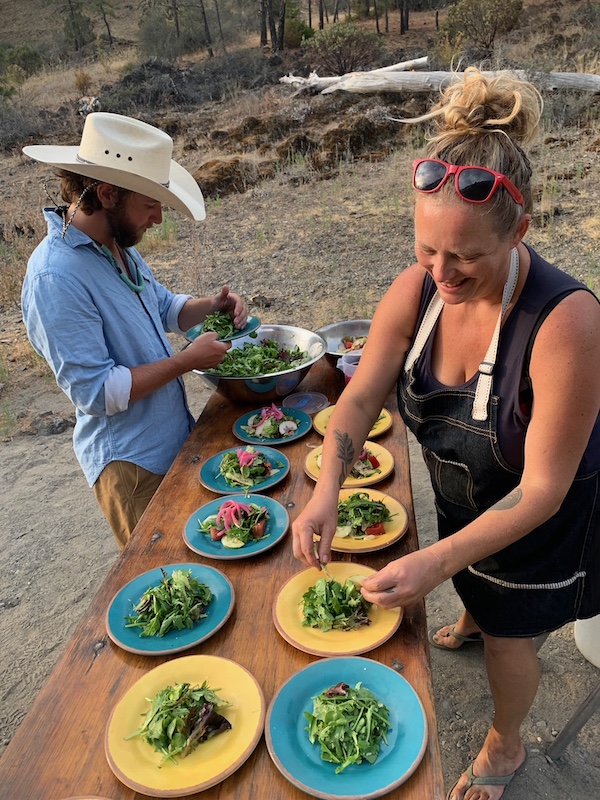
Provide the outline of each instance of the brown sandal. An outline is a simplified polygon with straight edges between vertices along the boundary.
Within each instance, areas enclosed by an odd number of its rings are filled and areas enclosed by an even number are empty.
[[[448,647],[435,641],[433,637],[438,634],[441,628],[435,627],[429,629],[428,634],[429,643],[436,648],[448,651],[458,650],[463,644],[476,643],[483,644],[483,638],[481,633],[477,632],[468,637],[455,632],[454,627],[450,629],[448,636],[452,636],[460,642],[459,647]]]

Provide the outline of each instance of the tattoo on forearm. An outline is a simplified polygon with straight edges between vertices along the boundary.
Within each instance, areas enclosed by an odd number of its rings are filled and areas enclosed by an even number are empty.
[[[507,510],[516,506],[522,500],[522,489],[517,488],[493,505],[489,510]]]
[[[351,439],[347,433],[336,430],[333,431],[337,444],[337,457],[341,460],[342,464],[340,471],[339,482],[340,487],[343,485],[344,481],[354,462],[354,448]]]

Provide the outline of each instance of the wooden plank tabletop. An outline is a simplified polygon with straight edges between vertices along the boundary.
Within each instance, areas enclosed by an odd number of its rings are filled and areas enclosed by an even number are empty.
[[[199,468],[206,459],[221,450],[239,445],[232,432],[233,421],[253,407],[234,406],[215,392],[139,524],[129,544],[108,575],[74,633],[67,648],[0,760],[0,800],[63,800],[75,797],[98,797],[120,800],[145,797],[121,783],[110,770],[104,752],[105,730],[110,713],[122,696],[143,674],[169,658],[136,655],[119,648],[106,636],[105,613],[115,593],[139,574],[164,565],[187,562],[208,564],[225,573],[235,588],[235,609],[226,624],[207,641],[173,657],[201,654],[221,655],[245,666],[260,683],[267,706],[283,682],[318,658],[295,649],[278,634],[272,621],[272,602],[282,584],[306,567],[292,557],[291,530],[280,544],[254,558],[226,561],[206,559],[187,548],[182,535],[186,521],[197,508],[218,497],[199,483]],[[424,707],[428,725],[428,745],[420,766],[406,782],[386,796],[394,800],[444,800],[443,778],[431,679],[424,602],[405,609],[401,626],[390,640],[364,656],[398,669],[416,691]],[[382,551],[351,556],[335,554],[335,560],[351,560],[378,569],[390,560],[418,547],[412,499],[406,431],[398,413],[395,399],[391,395],[386,405],[393,418],[393,428],[377,440],[394,455],[395,469],[390,477],[373,487],[401,500],[409,514],[409,530],[398,543]],[[268,754],[263,735],[248,762],[220,784],[190,797],[217,800],[300,800],[308,796],[283,778]],[[321,443],[321,437],[313,430],[306,436],[281,448],[292,464],[286,479],[266,493],[280,502],[294,519],[309,499],[314,485],[302,468],[310,447]],[[342,374],[323,359],[313,367],[299,389],[321,391],[334,403],[343,387]]]

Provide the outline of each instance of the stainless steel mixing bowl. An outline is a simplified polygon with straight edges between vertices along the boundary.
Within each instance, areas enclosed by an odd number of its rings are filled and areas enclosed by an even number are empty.
[[[320,335],[326,342],[326,359],[330,365],[336,367],[339,359],[343,353],[339,352],[342,340],[344,336],[368,336],[371,324],[371,319],[360,319],[335,322],[317,329],[316,333]],[[357,353],[363,352],[358,349]]]
[[[263,324],[256,330],[257,338],[247,336],[236,339],[232,342],[232,348],[242,348],[245,342],[258,343],[264,340],[274,340],[287,349],[297,346],[308,353],[308,360],[299,367],[271,374],[252,377],[226,377],[212,374],[208,371],[194,370],[206,382],[235,404],[252,404],[259,407],[267,403],[278,401],[295,390],[313,366],[326,353],[326,344],[324,338],[314,332],[295,326]]]

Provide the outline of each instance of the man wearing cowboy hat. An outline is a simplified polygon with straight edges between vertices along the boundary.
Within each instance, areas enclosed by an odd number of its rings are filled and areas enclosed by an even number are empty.
[[[217,309],[231,314],[236,328],[243,328],[248,317],[245,302],[225,285],[216,296],[201,298],[172,293],[158,282],[135,247],[147,229],[162,222],[162,204],[169,205],[197,221],[205,218],[203,196],[193,177],[171,158],[173,143],[169,135],[141,121],[119,115],[97,112],[87,116],[79,146],[31,146],[23,148],[25,155],[59,169],[63,207],[44,209],[49,232],[30,257],[22,291],[23,316],[32,346],[48,361],[59,385],[75,405],[74,451],[121,548],[125,545],[138,520],[194,424],[188,408],[182,376],[193,369],[208,369],[220,364],[230,344],[218,342],[216,333],[204,333],[179,353],[173,353],[165,332],[183,333]]]

